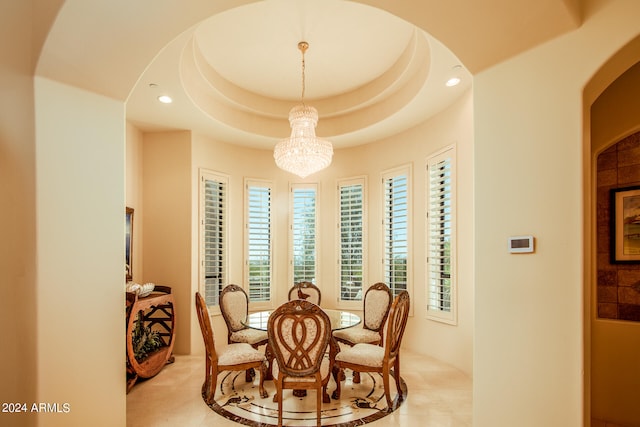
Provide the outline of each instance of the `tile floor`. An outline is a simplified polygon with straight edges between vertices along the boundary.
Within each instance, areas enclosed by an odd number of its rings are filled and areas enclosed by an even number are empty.
[[[591,427],[625,427],[620,425],[609,422],[593,419],[591,422]]]
[[[127,427],[194,427],[198,426],[237,427],[241,424],[227,420],[214,412],[203,401],[199,393],[204,377],[204,356],[176,356],[176,363],[166,366],[155,378],[136,384],[127,396]],[[466,427],[472,426],[472,383],[471,378],[459,370],[437,360],[403,351],[402,356],[402,368],[401,374],[408,387],[408,398],[396,412],[369,424],[373,427],[393,426]]]

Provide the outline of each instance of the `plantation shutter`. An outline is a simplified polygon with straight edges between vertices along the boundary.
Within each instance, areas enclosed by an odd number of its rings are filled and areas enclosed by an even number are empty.
[[[307,281],[315,283],[316,275],[316,188],[312,187],[292,187],[293,199],[292,232],[293,242],[293,282]]]
[[[339,185],[339,218],[340,252],[339,264],[340,274],[340,299],[347,301],[358,301],[363,299],[363,238],[364,184],[360,181],[359,183]]]
[[[247,189],[248,206],[247,219],[248,248],[247,261],[248,265],[249,297],[250,301],[270,301],[271,274],[271,187],[248,184]]]
[[[394,296],[408,288],[408,277],[407,273],[408,253],[408,176],[405,172],[394,176],[390,176],[383,179],[384,195],[384,265],[385,279],[392,291]]]
[[[226,263],[226,207],[227,185],[226,180],[209,179],[205,177],[204,182],[203,242],[203,264],[205,291],[205,299],[208,305],[219,305],[219,297],[226,279],[226,273],[225,269]]]
[[[453,201],[454,203],[453,149],[431,159],[428,163],[428,188],[429,192],[428,203],[428,264],[427,268],[428,274],[428,301],[427,308],[431,315],[441,316],[452,313],[453,307],[453,282],[452,267],[454,220]]]

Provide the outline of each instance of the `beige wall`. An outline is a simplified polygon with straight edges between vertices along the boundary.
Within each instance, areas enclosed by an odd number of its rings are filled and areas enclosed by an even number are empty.
[[[142,219],[144,215],[143,194],[143,134],[134,126],[127,124],[126,129],[126,187],[125,191],[126,203],[126,207],[134,209],[133,239],[132,252],[132,280],[137,283],[144,283],[143,260],[143,252],[142,247],[144,232],[143,222]]]
[[[583,410],[583,383],[588,385],[589,375],[583,360],[589,358],[588,350],[583,355],[584,334],[584,282],[590,257],[583,258],[584,226],[584,198],[589,198],[590,188],[583,188],[583,165],[584,151],[591,149],[584,145],[582,115],[583,89],[605,60],[625,43],[638,35],[637,18],[640,14],[640,3],[608,1],[591,10],[581,28],[485,71],[475,77],[476,207],[476,301],[474,375],[474,425],[567,426],[589,425]],[[537,253],[530,255],[509,255],[506,250],[507,236],[530,233],[536,237]]]
[[[476,298],[474,376],[474,420],[478,425],[561,426],[582,426],[582,307],[580,201],[581,151],[579,106],[580,88],[578,83],[557,78],[557,64],[565,61],[561,52],[548,52],[539,48],[480,74],[475,79],[476,160],[475,164],[476,242]],[[530,234],[535,237],[536,252],[530,254],[508,254],[507,237]]]
[[[123,103],[42,78],[35,78],[37,178],[36,182],[37,296],[31,303],[37,305],[37,392],[32,401],[50,403],[68,403],[70,411],[65,414],[46,414],[39,417],[39,426],[100,425],[105,426],[124,425],[125,393],[113,393],[114,389],[125,391],[123,325],[125,313],[123,290],[124,179],[125,129]],[[105,408],[110,408],[109,417],[95,416],[104,412]]]
[[[188,317],[194,299],[190,291],[191,273],[191,203],[191,176],[190,172],[191,150],[191,133],[186,131],[175,132],[150,134],[145,136],[143,146],[143,199],[144,213],[140,219],[144,229],[143,244],[143,259],[144,281],[172,287],[176,309],[176,335],[175,352],[179,354],[190,353],[189,342],[192,327]]]
[[[26,2],[14,2],[12,13],[0,13],[0,39],[13,41],[0,43],[0,166],[0,263],[0,324],[4,325],[0,358],[0,402],[24,402],[32,400],[37,390],[37,308],[34,302],[36,294],[35,253],[36,248],[35,231],[35,139],[32,65],[29,53],[31,48],[31,5]],[[22,414],[0,414],[0,424],[9,423],[16,427],[34,425],[35,417]]]

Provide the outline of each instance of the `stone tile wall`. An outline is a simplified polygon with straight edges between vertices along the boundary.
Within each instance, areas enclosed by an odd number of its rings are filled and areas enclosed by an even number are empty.
[[[640,264],[615,264],[611,262],[611,224],[610,189],[640,185],[640,131],[625,138],[600,154],[597,163],[597,254],[597,297],[598,317],[603,318],[636,321],[640,321]]]

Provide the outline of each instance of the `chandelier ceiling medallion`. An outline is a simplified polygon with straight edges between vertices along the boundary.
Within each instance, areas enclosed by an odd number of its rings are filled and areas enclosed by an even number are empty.
[[[314,107],[305,105],[304,101],[305,87],[305,62],[304,55],[309,46],[308,42],[302,41],[298,43],[298,48],[302,54],[302,83],[301,104],[294,106],[289,113],[289,121],[291,128],[291,137],[279,141],[274,148],[274,156],[276,164],[279,168],[304,178],[329,166],[332,160],[333,148],[331,143],[316,136],[315,130],[318,120],[318,112]]]

